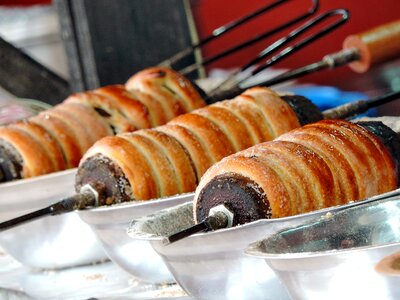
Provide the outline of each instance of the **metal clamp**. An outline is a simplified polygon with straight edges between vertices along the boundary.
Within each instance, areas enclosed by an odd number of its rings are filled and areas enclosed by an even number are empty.
[[[90,184],[85,184],[87,185],[82,186],[80,190],[80,192],[81,194],[88,193],[92,194],[94,197],[94,202],[96,207],[99,206],[99,195],[98,191],[93,188]]]
[[[222,204],[211,208],[209,211],[209,216],[212,216],[217,214],[218,213],[223,213],[226,217],[226,219],[227,223],[226,228],[229,228],[233,226],[233,222],[234,214],[224,205]]]

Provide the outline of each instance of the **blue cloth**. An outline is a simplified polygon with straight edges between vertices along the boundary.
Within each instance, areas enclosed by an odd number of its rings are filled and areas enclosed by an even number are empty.
[[[321,111],[335,107],[340,105],[359,100],[366,100],[369,98],[366,94],[359,92],[352,92],[342,91],[334,87],[326,86],[300,86],[288,88],[289,91],[295,93],[293,94],[301,95],[309,99],[321,109]],[[363,114],[369,116],[377,116],[377,109],[370,109],[367,113]]]

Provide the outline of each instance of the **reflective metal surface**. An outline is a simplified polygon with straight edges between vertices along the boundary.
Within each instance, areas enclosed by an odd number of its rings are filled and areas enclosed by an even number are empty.
[[[400,299],[400,196],[391,199],[362,205],[314,219],[301,226],[284,230],[265,239],[249,246],[246,253],[265,259],[268,264],[276,273],[287,287],[290,295],[295,299]]]
[[[0,249],[0,299],[5,300],[47,300],[71,300],[96,299],[100,300],[157,299],[183,299],[187,300],[190,299],[184,291],[176,284],[163,285],[147,283],[137,280],[109,261],[103,263],[56,270],[32,270],[22,265],[14,259],[5,253]]]
[[[250,243],[275,233],[285,228],[300,225],[319,216],[359,204],[360,202],[280,219],[262,220],[236,227],[207,233],[198,234],[164,247],[162,241],[163,237],[183,229],[189,223],[193,224],[192,209],[192,203],[187,203],[155,214],[133,222],[128,232],[134,240],[148,241],[152,245],[156,252],[160,254],[177,281],[190,295],[197,299],[289,299],[288,293],[275,275],[273,270],[256,258],[245,255],[244,251]],[[366,203],[376,198],[371,198],[362,202]],[[398,190],[389,194],[400,194]]]
[[[86,264],[106,259],[106,256],[90,227],[83,222],[74,212],[62,215],[47,217],[28,223],[0,233],[0,244],[9,254],[22,263],[30,267],[47,269],[60,268]],[[69,170],[43,176],[0,184],[0,221],[4,221],[46,206],[63,198],[72,195],[74,191],[74,181],[76,170]]]
[[[90,226],[101,242],[109,258],[129,273],[142,280],[155,283],[175,282],[173,277],[158,254],[153,249],[147,241],[138,240],[134,240],[128,237],[126,231],[130,223],[133,218],[139,218],[169,207],[193,200],[194,193],[182,195],[156,200],[137,202],[124,203],[111,206],[79,211],[78,213],[82,220]]]

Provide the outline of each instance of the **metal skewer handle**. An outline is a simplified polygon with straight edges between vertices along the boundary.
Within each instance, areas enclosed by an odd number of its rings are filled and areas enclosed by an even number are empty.
[[[25,223],[31,221],[35,220],[42,217],[56,215],[69,212],[80,209],[86,208],[92,206],[96,206],[98,203],[98,194],[95,190],[88,186],[84,186],[80,193],[67,198],[53,204],[49,206],[21,216],[12,219],[4,222],[0,222],[0,232],[6,230],[10,229],[14,227]]]
[[[163,243],[164,245],[168,245],[190,236],[197,233],[204,232],[226,228],[232,227],[232,223],[233,218],[233,214],[223,205],[219,205],[211,209],[208,217],[201,222],[193,226],[176,233],[164,238]],[[400,195],[400,189],[395,190],[365,199],[362,201],[356,201],[351,205],[337,208],[337,211],[342,211],[347,209],[365,204],[366,202],[390,200],[392,198]]]
[[[324,56],[321,61],[286,72],[271,79],[263,83],[266,86],[271,86],[283,82],[294,79],[307,74],[327,69],[333,69],[344,65],[348,65],[354,71],[359,73],[368,71],[374,65],[400,57],[400,20],[371,29],[363,33],[348,36],[344,42],[343,50],[335,53]]]
[[[200,232],[205,232],[224,228],[228,228],[232,227],[233,223],[234,214],[227,208],[223,205],[219,205],[210,209],[209,216],[199,223],[193,226],[176,233],[164,238],[163,242],[164,246],[175,242]]]
[[[347,22],[349,15],[348,11],[344,9],[334,9],[321,14],[308,21],[291,32],[286,36],[278,40],[259,53],[258,56],[245,65],[239,70],[232,74],[216,88],[209,93],[211,99],[220,99],[220,94],[229,89],[239,87],[250,78],[290,55],[298,51],[314,41],[331,32]],[[331,23],[314,33],[309,35],[293,45],[287,46],[289,43],[299,36],[307,32],[319,24],[333,18],[338,17],[340,18],[334,20],[330,20]],[[268,59],[267,61],[257,67],[246,76],[238,81],[237,81],[236,76],[253,66],[257,64],[265,58],[283,47],[286,46],[282,51]]]
[[[335,108],[324,111],[323,114],[324,119],[345,119],[364,112],[371,108],[391,102],[400,98],[400,91],[393,91],[395,92],[388,93],[382,96],[377,97],[369,100],[362,100],[349,103],[343,105]]]

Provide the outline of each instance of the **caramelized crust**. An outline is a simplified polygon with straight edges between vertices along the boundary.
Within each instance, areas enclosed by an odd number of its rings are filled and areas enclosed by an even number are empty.
[[[212,159],[213,163],[217,162],[223,158],[235,152],[233,146],[229,140],[220,128],[214,123],[205,117],[193,113],[189,113],[178,117],[169,122],[168,124],[177,125],[184,127],[191,132],[202,145],[206,148]]]
[[[162,148],[157,144],[150,139],[142,135],[135,133],[128,133],[119,136],[130,142],[142,155],[146,160],[146,164],[153,170],[154,178],[159,188],[159,190],[157,194],[157,198],[164,197],[170,195],[174,195],[179,193],[179,188],[177,180],[177,175],[174,167],[172,163],[169,159],[164,153]],[[131,164],[135,165],[139,164],[135,161],[131,161]]]
[[[230,203],[233,194],[232,190],[250,193],[242,198],[254,203],[263,201],[262,207],[271,207],[271,217],[282,217],[349,202],[359,200],[392,190],[397,187],[397,179],[396,164],[388,149],[384,145],[374,134],[358,125],[343,120],[324,120],[286,133],[274,141],[260,144],[225,158],[207,171],[204,175],[196,190],[194,211],[196,220],[200,221],[207,215],[212,203],[224,204],[228,207],[234,207],[238,205]],[[244,220],[248,219],[248,214],[237,209],[235,218]]]
[[[290,135],[283,136],[279,139],[285,141],[294,142],[310,148],[320,156],[326,163],[333,174],[335,194],[337,195],[334,205],[339,205],[355,199],[359,199],[359,194],[355,184],[356,178],[353,170],[342,152],[336,146],[332,145],[329,134],[325,135],[317,134],[322,131],[315,132],[314,128],[309,128],[307,132],[297,129],[292,131]],[[301,182],[301,176],[294,181]]]
[[[63,103],[59,105],[58,104],[57,109],[61,111],[65,111],[73,115],[81,122],[82,126],[88,128],[91,136],[92,141],[94,142],[98,140],[103,137],[113,134],[111,128],[103,118],[96,113],[93,109],[81,104],[77,103]]]
[[[297,116],[288,103],[281,99],[277,94],[266,88],[257,87],[246,90],[243,95],[251,96],[260,108],[264,115],[271,129],[272,137],[275,138],[293,129],[301,126]],[[282,122],[283,119],[286,122]]]
[[[316,128],[321,129],[326,129],[333,138],[332,142],[337,148],[342,147],[341,152],[351,166],[356,176],[356,188],[358,188],[358,196],[362,199],[368,197],[370,189],[375,189],[375,185],[371,185],[370,183],[376,180],[373,170],[374,166],[373,166],[371,158],[366,156],[370,152],[366,150],[365,146],[360,144],[360,140],[353,134],[349,131],[344,134],[343,130],[337,127],[330,127],[326,121],[317,122]]]
[[[368,131],[368,132],[372,133],[374,138],[378,138],[384,148],[384,150],[388,150],[389,155],[392,159],[392,163],[394,167],[395,172],[398,178],[398,184],[400,184],[400,137],[397,122],[387,124],[387,122],[384,123],[378,120],[376,121],[358,121],[355,123]],[[391,117],[392,119],[396,119],[396,117]]]
[[[224,133],[234,147],[235,152],[245,149],[253,145],[250,134],[246,127],[238,117],[228,110],[222,107],[212,106],[196,110],[192,113],[203,116],[210,120],[218,126]]]
[[[280,140],[286,140],[303,144],[307,144],[308,147],[313,147],[314,151],[323,151],[330,160],[335,161],[331,168],[335,168],[332,172],[337,174],[336,180],[340,182],[342,191],[347,195],[346,198],[340,199],[336,199],[340,204],[365,197],[365,186],[363,178],[363,165],[358,162],[365,161],[356,146],[342,135],[340,131],[328,127],[318,126],[316,123],[315,126],[310,126],[306,127],[292,131],[290,135],[284,135],[278,138]],[[367,164],[365,168],[369,168]],[[320,153],[319,155],[323,157]]]
[[[168,120],[163,108],[163,105],[158,101],[148,94],[137,90],[132,90],[132,89],[128,91],[133,97],[142,103],[146,106],[149,113],[149,117],[151,125],[151,127],[154,127],[165,124]]]
[[[272,215],[273,218],[280,216],[287,216],[291,213],[290,202],[288,199],[288,192],[284,184],[275,171],[264,164],[256,157],[248,157],[236,155],[232,155],[227,159],[222,160],[221,162],[211,167],[205,174],[196,190],[196,194],[194,202],[195,220],[201,221],[197,214],[197,210],[202,205],[201,201],[207,201],[209,199],[199,198],[199,193],[202,193],[202,188],[216,176],[224,174],[237,174],[254,182],[260,187],[264,194],[262,198],[264,202],[269,202],[263,205],[265,207],[270,207],[272,211],[265,211],[263,215]],[[234,163],[226,163],[227,161],[231,162],[233,159]],[[229,199],[225,199],[225,202],[229,202]]]
[[[207,149],[196,137],[191,131],[182,126],[168,124],[163,126],[157,127],[155,130],[163,132],[175,138],[185,149],[189,155],[194,166],[196,174],[197,180],[195,181],[199,182],[201,177],[209,167],[213,164],[213,160],[209,154]]]
[[[17,150],[22,160],[22,174],[23,178],[27,178],[42,175],[51,172],[55,171],[51,158],[47,155],[46,151],[38,141],[30,136],[29,134],[17,128],[4,127],[0,127],[0,138],[8,143]]]
[[[297,126],[298,122],[291,119],[296,117],[289,106],[271,91],[267,89],[253,89],[252,95],[246,95],[237,97],[229,102],[220,103],[196,110],[190,113],[176,117],[166,125],[152,129],[135,131],[134,133],[118,135],[128,141],[145,159],[140,161],[131,160],[129,164],[136,165],[144,163],[152,170],[157,187],[157,197],[165,197],[194,190],[199,179],[210,166],[227,156],[245,148],[252,146],[255,142],[269,140],[277,133],[287,128]],[[257,159],[256,164],[264,164],[269,170],[269,177],[278,182],[279,175],[287,172],[264,162],[263,158]],[[285,214],[290,214],[297,210],[298,199],[293,199],[278,210]],[[286,196],[292,194],[295,189],[295,185],[290,185],[283,181],[279,183]],[[279,120],[280,125],[271,125],[272,122],[278,122],[274,114],[281,116],[286,115],[286,119]],[[153,82],[157,82],[158,78],[166,75],[157,73],[145,73],[156,78]],[[137,183],[130,182],[133,191]],[[318,200],[328,202],[325,196]],[[270,207],[274,207],[280,203],[274,202]],[[301,172],[292,166],[293,172]],[[113,161],[117,161],[114,157],[108,157]],[[314,172],[314,167],[307,167]],[[304,189],[303,195],[309,190]],[[86,155],[85,160],[91,157]],[[320,207],[319,202],[315,207]],[[122,150],[127,153],[128,149]],[[267,202],[265,207],[270,206]],[[300,178],[303,175],[296,175]],[[82,168],[86,165],[82,163]],[[271,193],[275,191],[267,190]],[[131,177],[127,176],[130,181]],[[322,159],[319,163],[323,163]]]
[[[9,125],[9,128],[15,128],[21,130],[30,135],[31,138],[36,140],[44,149],[47,154],[50,158],[52,162],[53,168],[54,171],[58,171],[66,169],[66,164],[64,155],[62,150],[60,146],[54,138],[42,127],[38,125],[28,121],[23,121],[13,124]]]
[[[122,112],[120,107],[115,99],[111,97],[107,97],[93,92],[84,92],[80,93],[73,94],[66,99],[64,103],[78,103],[83,104],[92,108],[101,116],[106,120],[116,133],[128,132],[136,130],[135,124],[125,116]]]
[[[147,81],[141,80],[143,81],[137,82],[134,86],[134,88],[149,95],[154,99],[160,103],[163,108],[164,113],[167,119],[170,120],[179,115],[185,113],[185,109],[172,92],[156,82],[151,81]]]
[[[271,139],[268,127],[265,126],[265,120],[260,110],[254,107],[251,101],[236,101],[237,99],[235,97],[235,101],[231,100],[226,100],[212,105],[218,107],[222,107],[227,109],[231,112],[235,114],[247,127],[249,132],[252,139],[252,144],[254,145],[262,142]],[[246,99],[248,98],[242,97],[241,99]]]
[[[287,161],[303,175],[302,183],[309,185],[311,193],[307,195],[308,197],[303,202],[303,206],[299,209],[303,212],[306,212],[334,205],[335,198],[333,178],[332,174],[329,168],[322,158],[309,148],[297,143],[282,141],[275,141],[263,146],[268,148],[276,153],[284,156]],[[282,179],[284,181],[291,180],[290,176]],[[268,159],[265,162],[269,167],[271,164]]]
[[[167,73],[163,69],[155,68],[151,68],[138,73],[131,77],[126,84],[126,88],[129,90],[138,90],[142,92],[147,93],[160,103],[163,108],[164,112],[168,121],[179,115],[186,112],[186,110],[182,102],[180,102],[175,92],[169,88],[166,82],[168,77]]]
[[[58,119],[59,122],[64,124],[69,130],[69,131],[74,137],[77,142],[80,149],[81,154],[85,153],[94,142],[90,133],[90,128],[83,126],[81,122],[73,115],[65,111],[59,110],[58,111],[57,106],[47,111],[46,114],[48,116],[52,119]]]
[[[256,158],[264,164],[268,166],[275,171],[280,178],[291,178],[291,180],[284,180],[283,183],[288,192],[288,196],[290,200],[290,214],[292,215],[297,214],[302,211],[304,199],[308,199],[313,194],[312,189],[309,185],[303,184],[304,180],[302,170],[292,163],[294,162],[287,159],[287,157],[276,151],[271,150],[267,147],[253,147],[247,151],[242,152],[242,155],[252,158]]]
[[[118,136],[110,136],[104,138],[97,142],[90,148],[82,159],[79,169],[78,169],[77,182],[92,183],[87,181],[83,174],[79,175],[80,169],[84,169],[86,160],[99,154],[107,158],[120,168],[125,176],[128,180],[131,187],[131,194],[128,198],[143,200],[155,198],[158,196],[158,185],[156,181],[156,175],[150,167],[146,158],[130,141]],[[95,161],[98,164],[110,163],[100,159]],[[106,178],[102,178],[100,182],[109,180]],[[94,186],[99,183],[98,182],[93,182]],[[114,202],[119,202],[117,198]]]
[[[175,71],[165,68],[150,68],[138,73],[129,80],[126,85],[112,85],[99,88],[93,91],[72,94],[61,104],[41,114],[30,119],[28,123],[18,124],[11,127],[21,130],[39,143],[41,147],[45,149],[52,163],[54,172],[66,168],[76,167],[85,151],[97,140],[115,133],[131,132],[138,129],[145,129],[162,125],[174,117],[206,105],[197,86]],[[173,184],[161,179],[157,181],[159,191],[170,193],[185,192],[194,189],[197,182],[197,177],[204,172],[203,167],[195,168],[188,151],[180,143],[175,137],[156,132],[133,138],[144,139],[147,146],[162,152],[166,166],[174,172],[171,180],[178,177],[178,184]],[[16,158],[22,157],[10,141],[0,139],[0,182],[21,179],[24,160]],[[113,159],[99,154],[97,158],[102,161],[109,160],[110,172],[107,172],[106,164],[102,164],[101,174],[116,174],[123,173]],[[135,150],[142,155],[142,160],[157,154],[143,155],[143,149],[138,146],[134,145]],[[85,166],[93,171],[96,159],[91,159]],[[107,189],[109,195],[113,191],[117,193],[118,189],[111,188],[112,183],[109,179]],[[89,175],[88,171],[82,170],[80,177],[101,178]],[[118,193],[125,199],[129,198],[133,195],[125,195],[122,188]],[[157,171],[157,177],[161,171],[156,165],[152,172]],[[151,197],[149,193],[144,193],[146,198]],[[108,195],[108,202],[113,197]],[[155,195],[162,195],[158,191]],[[28,175],[28,170],[23,173]],[[125,181],[121,178],[119,182]],[[42,172],[47,172],[44,168]]]
[[[30,119],[30,121],[37,124],[41,126],[57,141],[61,148],[65,157],[68,168],[73,168],[78,166],[81,157],[83,153],[79,146],[79,142],[74,134],[68,126],[57,118],[50,115],[46,112],[44,112]]]
[[[235,102],[239,105],[247,105],[249,108],[249,110],[252,110],[254,115],[258,116],[258,120],[256,119],[259,123],[257,123],[261,130],[262,134],[262,138],[260,142],[263,142],[273,140],[275,136],[272,128],[268,119],[263,111],[262,107],[258,105],[255,99],[251,96],[242,94],[234,98]]]
[[[178,100],[180,107],[184,109],[185,112],[189,112],[195,109],[205,106],[205,103],[201,96],[197,91],[193,84],[185,77],[171,69],[155,67],[146,69],[134,75],[127,81],[126,86],[128,90],[137,89],[146,92],[145,85],[142,83],[151,82],[169,92]]]
[[[94,93],[102,95],[113,99],[117,104],[120,109],[122,114],[132,121],[136,129],[142,129],[151,128],[151,125],[149,113],[147,106],[134,97],[133,94],[126,90],[123,85],[111,85],[95,89]]]
[[[385,190],[385,185],[394,185],[397,183],[395,181],[387,182],[391,180],[395,180],[395,176],[393,176],[393,173],[396,173],[396,169],[393,157],[390,153],[389,149],[385,147],[385,146],[376,135],[364,128],[360,126],[340,120],[334,120],[336,126],[339,125],[347,130],[351,130],[355,136],[358,140],[358,145],[365,145],[364,152],[367,157],[371,159],[371,163],[373,170],[373,174],[380,173],[378,180],[377,191],[370,191],[370,193],[379,194],[384,192],[381,190],[382,186]],[[324,122],[332,124],[332,120],[327,120]]]
[[[136,132],[136,134],[143,136],[151,140],[158,148],[168,159],[171,163],[174,169],[176,176],[179,189],[179,193],[184,193],[191,192],[197,187],[197,182],[193,164],[190,157],[187,152],[177,140],[172,136],[166,134],[160,131],[154,130],[141,130]]]

